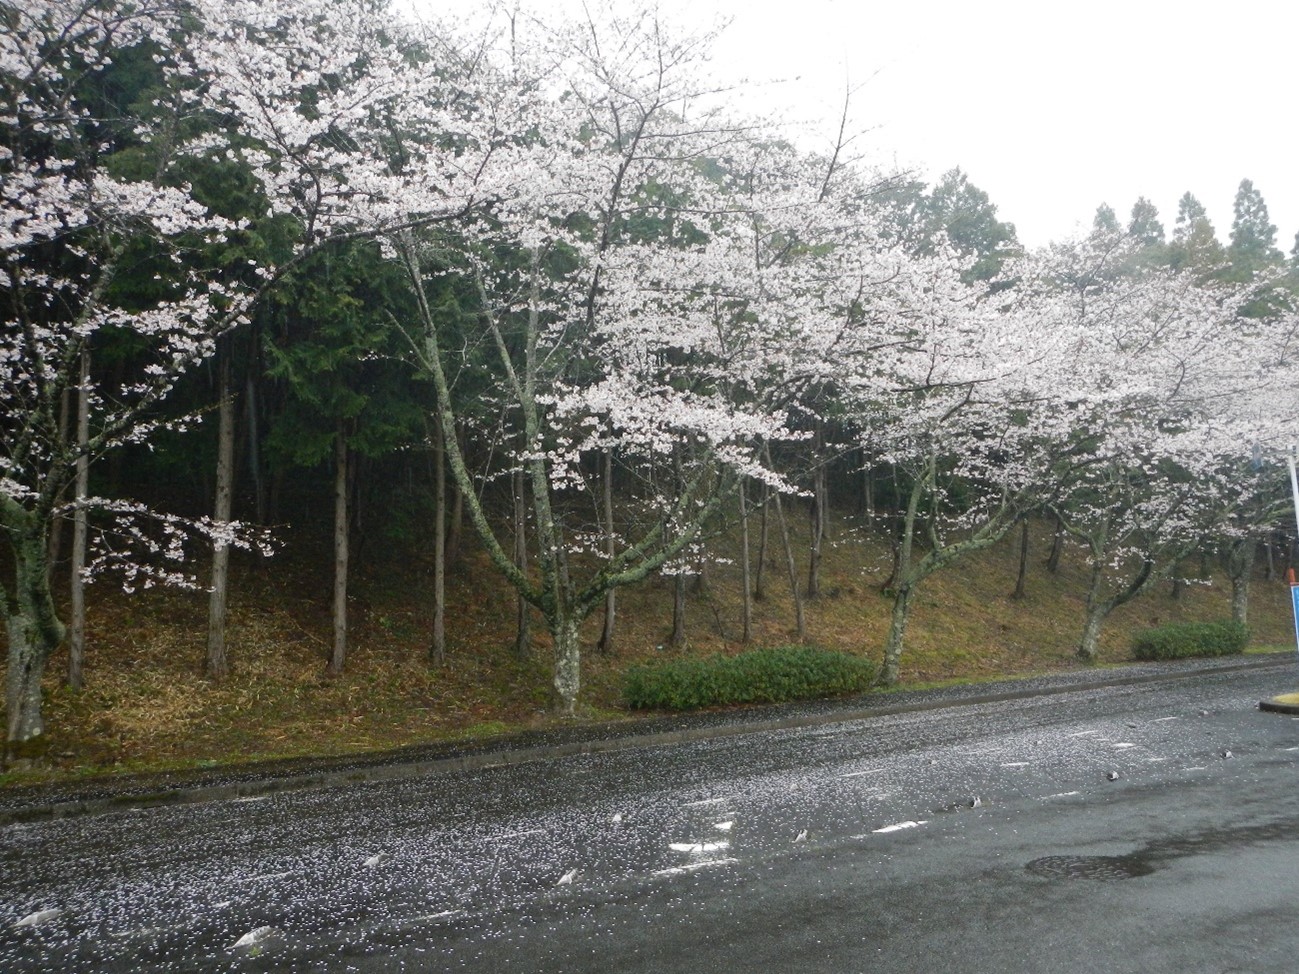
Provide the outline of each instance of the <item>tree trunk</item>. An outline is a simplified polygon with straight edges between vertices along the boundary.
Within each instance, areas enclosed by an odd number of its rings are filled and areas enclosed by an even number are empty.
[[[574,716],[575,704],[580,688],[580,650],[578,621],[562,616],[548,620],[554,647],[554,687],[556,694],[558,711],[565,716]]]
[[[747,480],[742,480],[738,494],[740,515],[742,592],[742,630],[741,643],[748,645],[752,639],[752,619],[753,597],[751,589],[750,566],[750,547],[747,500]]]
[[[6,686],[6,760],[28,756],[34,749],[24,746],[39,739],[44,731],[42,708],[41,682],[48,659],[65,638],[65,627],[57,618],[49,583],[48,538],[45,529],[14,521],[27,520],[24,512],[16,517],[6,517],[4,526],[9,535],[14,558],[14,605],[0,598],[0,606],[4,611],[9,644]]]
[[[1077,653],[1080,659],[1089,662],[1094,662],[1098,656],[1099,648],[1099,640],[1104,621],[1112,609],[1107,602],[1102,601],[1094,605],[1089,605],[1086,611],[1085,622]]]
[[[447,516],[446,452],[442,424],[434,417],[434,468],[435,520],[433,586],[433,612],[432,635],[429,650],[430,663],[440,666],[446,663],[445,620],[445,595]]]
[[[770,486],[764,483],[763,488],[763,500],[761,508],[762,514],[760,522],[759,541],[756,572],[753,590],[753,597],[755,601],[761,601],[765,599],[765,567],[767,556],[769,533],[769,523],[768,516],[772,494]]]
[[[824,452],[824,437],[822,425],[818,420],[815,438],[815,463],[813,477],[813,494],[810,507],[810,534],[808,580],[806,595],[808,599],[815,599],[820,597],[820,572],[822,560],[822,550],[826,526],[827,480]]]
[[[1122,590],[1104,599],[1101,595],[1105,568],[1109,558],[1103,542],[1099,544],[1093,543],[1090,581],[1086,598],[1085,623],[1077,654],[1084,661],[1095,662],[1099,649],[1099,638],[1104,621],[1115,608],[1132,600],[1157,579],[1160,573],[1155,573],[1153,562],[1149,560],[1144,561],[1141,568]]]
[[[231,520],[234,467],[235,413],[231,383],[230,352],[228,346],[221,350],[218,368],[218,444],[214,520],[221,525]],[[219,680],[229,676],[229,664],[226,635],[229,563],[229,544],[219,540],[214,544],[209,605],[209,615],[205,671],[209,678]]]
[[[52,571],[57,566],[62,554],[62,539],[65,517],[56,517],[52,521],[49,533],[49,551],[48,562]],[[61,395],[58,422],[58,437],[60,442],[66,442],[70,433],[71,421],[71,389],[66,387]],[[82,352],[83,357],[89,354],[88,349]]]
[[[875,681],[881,686],[893,686],[899,678],[900,661],[913,593],[911,566],[915,527],[921,496],[924,490],[924,478],[918,477],[914,480],[908,499],[907,509],[900,519],[901,529],[894,551],[894,576],[896,580],[894,590],[890,629],[886,642],[882,667]]]
[[[453,478],[451,485],[452,493],[452,498],[449,522],[447,526],[446,557],[450,562],[457,562],[460,556],[463,531],[464,509],[464,497],[459,483]],[[459,434],[458,426],[452,434],[458,438]]]
[[[895,592],[888,636],[886,642],[882,667],[875,681],[882,686],[892,686],[897,683],[900,673],[900,659],[913,596],[913,590],[910,585],[904,583]]]
[[[685,631],[685,614],[687,583],[688,577],[684,570],[680,570],[674,577],[673,598],[673,615],[672,628],[668,642],[669,646],[675,649],[683,649],[687,643]]]
[[[524,472],[521,468],[515,471],[513,479],[514,511],[514,547],[513,551],[515,562],[521,571],[527,571],[527,519]],[[516,636],[514,649],[516,657],[525,658],[530,655],[530,605],[521,593],[516,593]]]
[[[1243,626],[1247,624],[1250,583],[1254,568],[1257,548],[1256,542],[1250,538],[1234,540],[1228,552],[1228,568],[1232,586],[1231,599],[1232,620]]]
[[[1029,521],[1027,517],[1022,520],[1019,559],[1019,565],[1016,585],[1010,598],[1017,600],[1023,600],[1026,596],[1026,578],[1029,554],[1030,528]]]
[[[606,448],[603,455],[602,500],[606,555],[612,561],[616,553],[614,533],[613,498],[612,483],[613,479],[612,448]],[[616,612],[616,589],[610,588],[606,594],[602,629],[596,650],[603,655],[611,655],[614,650],[614,639]]]
[[[335,563],[333,609],[333,647],[328,672],[337,676],[343,672],[347,650],[347,594],[349,546],[349,451],[346,433],[340,420],[335,439],[335,467],[334,556]]]
[[[875,516],[875,503],[873,485],[873,470],[867,462],[865,449],[861,453],[863,465],[863,487],[862,498],[867,526],[873,525]]]
[[[245,412],[246,418],[249,474],[252,482],[254,498],[254,510],[259,525],[268,524],[268,500],[263,478],[260,457],[261,453],[258,414],[257,378],[260,374],[260,369],[256,368],[256,361],[249,364],[248,376],[245,387]],[[257,339],[254,333],[252,347],[257,348]]]
[[[77,458],[74,494],[76,500],[70,573],[70,613],[67,685],[74,690],[83,689],[86,619],[85,592],[83,573],[86,562],[88,538],[87,512],[84,505],[88,494],[89,456],[83,452]],[[80,382],[77,399],[78,404],[76,441],[79,448],[84,451],[89,440],[89,350],[83,350],[81,357]]]
[[[1052,546],[1046,562],[1046,567],[1049,573],[1056,574],[1058,570],[1062,551],[1065,532],[1064,522],[1057,516]]]
[[[803,600],[799,590],[798,574],[790,540],[787,523],[783,513],[783,508],[779,494],[773,492],[772,499],[786,559],[788,575],[795,613],[797,638],[802,643],[806,638],[806,627]]]

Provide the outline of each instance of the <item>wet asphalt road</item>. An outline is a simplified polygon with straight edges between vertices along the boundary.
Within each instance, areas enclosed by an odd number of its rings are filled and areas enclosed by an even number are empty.
[[[970,971],[1292,972],[1299,942],[1299,721],[1257,711],[1258,700],[1293,689],[1298,673],[1277,667],[880,717],[856,722],[202,805],[173,806],[0,827],[0,971],[704,971],[893,972]]]

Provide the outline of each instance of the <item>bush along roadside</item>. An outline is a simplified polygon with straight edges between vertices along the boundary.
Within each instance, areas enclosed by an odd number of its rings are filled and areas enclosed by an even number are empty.
[[[638,665],[629,669],[624,677],[623,701],[633,709],[689,710],[712,706],[747,703],[769,703],[818,698],[863,692],[871,688],[876,672],[875,664],[862,657],[810,647],[788,646],[758,649],[731,656],[717,655],[702,659],[677,659]]]
[[[1242,653],[1249,638],[1249,629],[1242,624],[1231,621],[1209,623],[1188,623],[1168,625],[1143,631],[1134,636],[1133,646],[1134,656],[1139,660],[1160,660],[1231,655]]]

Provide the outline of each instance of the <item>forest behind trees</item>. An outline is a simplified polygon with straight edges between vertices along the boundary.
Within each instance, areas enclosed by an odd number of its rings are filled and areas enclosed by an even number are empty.
[[[83,681],[86,600],[122,600],[158,583],[206,592],[207,630],[194,636],[192,665],[221,682],[242,664],[228,636],[231,571],[273,571],[289,540],[328,535],[332,636],[318,658],[331,675],[349,669],[349,577],[358,540],[429,561],[427,666],[448,664],[447,584],[472,550],[511,595],[517,655],[544,658],[554,709],[579,712],[585,653],[619,654],[620,597],[666,579],[674,611],[665,649],[688,642],[685,607],[722,567],[741,576],[737,647],[755,643],[751,615],[778,565],[802,640],[805,602],[819,598],[833,515],[852,513],[890,555],[889,576],[859,611],[888,614],[886,639],[858,650],[879,659],[882,684],[898,681],[912,611],[927,582],[1017,532],[1042,524],[1087,567],[1076,652],[1091,661],[1110,613],[1163,582],[1177,586],[1212,560],[1231,582],[1233,616],[1245,622],[1257,554],[1288,562],[1294,531],[1284,457],[1299,436],[1295,369],[1299,244],[1283,255],[1261,191],[1243,179],[1225,242],[1188,191],[1169,230],[1144,197],[1123,218],[1102,204],[1088,236],[1029,251],[986,194],[957,169],[932,184],[858,160],[845,131],[827,152],[805,151],[774,123],[744,116],[706,71],[710,36],[675,33],[649,9],[594,7],[586,19],[557,26],[521,9],[488,7],[475,25],[402,22],[381,0],[27,0],[0,4],[3,334],[0,338],[0,571],[6,632],[6,754],[38,752],[49,688]],[[67,674],[46,671],[66,646]]]

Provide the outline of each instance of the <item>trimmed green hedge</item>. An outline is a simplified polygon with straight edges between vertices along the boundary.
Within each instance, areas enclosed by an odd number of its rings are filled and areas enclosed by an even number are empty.
[[[1138,633],[1134,638],[1133,647],[1135,657],[1140,660],[1161,660],[1192,657],[1221,656],[1241,653],[1249,639],[1249,632],[1246,626],[1235,622],[1228,621],[1213,623],[1186,623],[1163,626]]]
[[[810,699],[865,691],[874,683],[875,665],[862,657],[808,647],[789,646],[753,650],[734,656],[714,656],[702,659],[676,659],[633,666],[625,673],[623,695],[626,705],[633,709],[687,710],[719,705]]]

